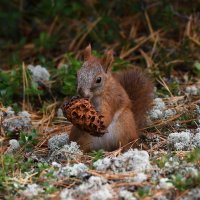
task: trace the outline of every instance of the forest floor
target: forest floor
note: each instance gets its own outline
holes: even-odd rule
[[[37,4],[32,1],[28,4],[18,6],[17,1],[4,4],[16,14],[11,17],[5,8],[0,18],[5,15],[10,20],[5,29],[5,33],[1,40],[0,62],[1,66],[0,73],[0,199],[79,199],[102,200],[112,199],[131,200],[139,199],[172,200],[195,200],[200,199],[200,40],[199,14],[195,12],[197,8],[196,1],[183,1],[180,6],[178,1],[172,3],[163,1],[147,1],[146,7],[135,1],[127,1],[123,4],[110,1],[106,7],[103,1],[79,1],[69,1],[70,6],[66,6],[65,1],[52,1],[53,6],[47,0],[43,0]],[[113,71],[136,66],[145,70],[151,77],[155,85],[153,106],[148,115],[148,125],[141,130],[142,135],[138,142],[137,149],[131,149],[124,153],[121,147],[114,152],[94,151],[86,154],[82,152],[77,144],[73,142],[69,143],[68,135],[72,125],[63,116],[60,108],[63,102],[69,100],[71,96],[76,95],[76,73],[82,64],[80,55],[83,49],[88,43],[92,44],[95,56],[101,56],[102,50],[114,49],[115,55]],[[29,15],[21,14],[23,7]],[[124,16],[123,10],[128,12]]]
[[[200,82],[196,81],[186,85],[181,85],[178,95],[174,96],[167,85],[167,80],[162,79],[158,80],[169,93],[163,97],[159,97],[159,90],[155,90],[155,96],[153,108],[148,115],[148,126],[142,130],[142,136],[138,141],[138,148],[122,154],[121,148],[113,152],[95,151],[87,154],[83,154],[76,143],[69,143],[67,134],[68,135],[70,131],[71,125],[63,116],[59,107],[60,103],[56,102],[47,105],[45,111],[36,111],[28,110],[28,105],[23,105],[26,109],[21,112],[13,111],[11,107],[5,107],[1,106],[1,135],[0,140],[1,144],[0,149],[1,153],[0,186],[1,193],[0,198],[13,199],[46,199],[50,198],[57,199],[155,199],[199,199],[200,195],[200,170],[199,172],[200,163]],[[178,77],[176,80],[179,83]]]

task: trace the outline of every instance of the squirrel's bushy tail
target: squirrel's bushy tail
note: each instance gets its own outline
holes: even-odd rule
[[[138,68],[132,68],[134,69],[122,71],[121,73],[117,74],[115,74],[115,77],[120,83],[123,87],[127,93],[132,102],[132,109],[136,123],[138,129],[142,128],[145,124],[147,111],[151,108],[153,99],[153,84],[147,76]]]

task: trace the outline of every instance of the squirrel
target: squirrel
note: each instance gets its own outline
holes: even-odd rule
[[[97,112],[103,116],[103,121],[104,125],[107,129],[107,131],[103,136],[99,137],[91,135],[85,131],[81,130],[75,126],[72,127],[69,137],[69,141],[74,141],[79,144],[81,149],[85,152],[102,149],[108,151],[113,151],[120,147],[127,146],[139,138],[139,131],[145,124],[147,111],[151,108],[153,97],[153,83],[139,68],[135,68],[114,74],[111,73],[113,59],[114,60],[112,51],[107,51],[103,58],[96,58],[92,53],[91,45],[89,45],[83,50],[84,62],[77,74],[77,91],[81,97],[88,98],[95,108]]]

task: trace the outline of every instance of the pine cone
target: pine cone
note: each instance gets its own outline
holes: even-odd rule
[[[105,127],[102,120],[103,118],[103,116],[98,114],[94,107],[87,98],[72,98],[70,102],[64,104],[62,108],[64,115],[72,124],[76,126],[80,129],[88,132],[92,135],[97,136],[102,136],[106,131]]]

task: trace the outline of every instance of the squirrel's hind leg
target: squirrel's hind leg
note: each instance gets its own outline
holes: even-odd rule
[[[91,148],[92,136],[88,133],[84,131],[83,131],[78,128],[74,126],[73,126],[70,133],[69,138],[70,143],[71,141],[76,142],[79,146],[80,144],[80,149],[84,152],[88,152],[92,150]]]

